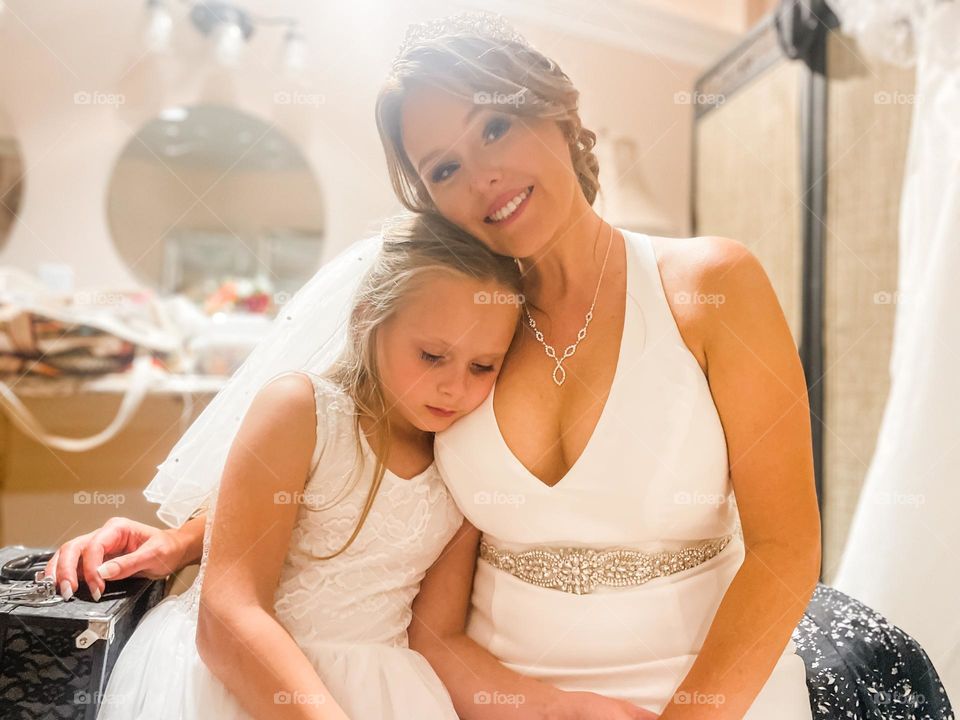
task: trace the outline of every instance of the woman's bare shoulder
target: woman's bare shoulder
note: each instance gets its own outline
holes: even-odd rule
[[[706,374],[707,364],[705,342],[716,316],[713,311],[721,300],[711,289],[717,279],[751,252],[739,241],[721,236],[671,237],[650,236],[667,301],[684,341]]]

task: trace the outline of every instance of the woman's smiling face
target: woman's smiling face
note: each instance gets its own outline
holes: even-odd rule
[[[438,210],[448,219],[473,235],[495,252],[512,257],[531,257],[545,248],[566,222],[578,198],[586,204],[573,167],[568,144],[558,124],[552,120],[509,114],[495,104],[474,103],[440,88],[420,85],[410,90],[403,103],[401,122],[404,149]]]

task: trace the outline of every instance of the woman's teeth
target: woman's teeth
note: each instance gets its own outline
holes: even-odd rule
[[[523,200],[530,194],[530,190],[526,189],[520,193],[499,210],[486,218],[494,222],[498,222],[507,218],[513,214],[513,213]]]

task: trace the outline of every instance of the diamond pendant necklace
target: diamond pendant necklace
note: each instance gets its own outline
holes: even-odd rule
[[[530,314],[524,301],[523,306],[528,319],[528,324],[533,330],[536,338],[544,347],[547,356],[554,360],[556,366],[552,374],[553,380],[557,386],[562,386],[566,377],[566,371],[561,364],[575,353],[579,344],[586,336],[588,327],[593,318],[593,312],[612,244],[613,230],[611,225],[609,242],[592,304],[585,317],[585,323],[577,335],[577,340],[565,349],[562,357],[558,357],[555,348],[545,342],[543,333],[538,328],[534,319]]]

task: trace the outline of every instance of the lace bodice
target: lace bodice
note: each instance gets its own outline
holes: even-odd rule
[[[387,470],[366,522],[355,541],[344,553],[327,561],[316,558],[336,552],[352,533],[364,505],[371,482],[376,458],[365,437],[361,436],[362,468],[359,464],[354,429],[355,406],[349,395],[330,381],[312,373],[306,373],[313,381],[317,406],[317,448],[302,495],[300,505],[274,598],[274,609],[278,619],[302,647],[311,643],[380,643],[405,647],[412,603],[424,575],[464,520],[444,485],[435,463],[414,478],[404,479]],[[184,596],[189,607],[195,612],[209,552],[210,531],[215,517],[216,493],[209,499],[202,559],[197,579]]]

